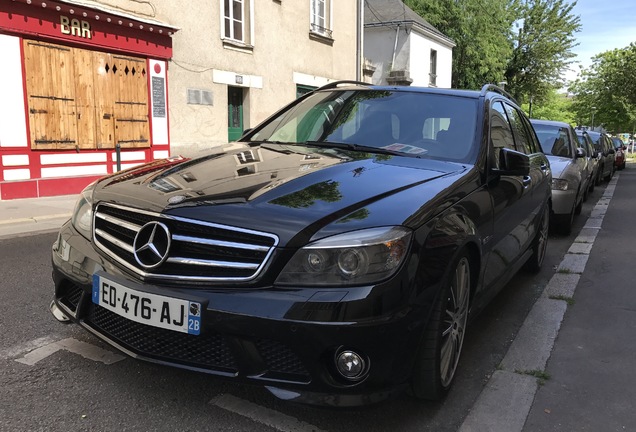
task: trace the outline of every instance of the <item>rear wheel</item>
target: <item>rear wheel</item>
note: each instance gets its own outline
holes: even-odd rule
[[[454,260],[443,286],[442,290],[434,306],[430,320],[419,345],[411,386],[411,391],[414,396],[421,399],[438,400],[447,393],[453,381],[460,357],[468,319],[470,298],[471,278],[471,268],[468,253],[465,251]]]

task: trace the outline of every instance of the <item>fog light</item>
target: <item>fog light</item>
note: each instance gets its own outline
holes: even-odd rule
[[[363,374],[366,374],[366,367],[364,359],[359,355],[351,351],[343,351],[337,356],[336,363],[338,372],[344,377],[350,380],[357,380],[362,378]]]

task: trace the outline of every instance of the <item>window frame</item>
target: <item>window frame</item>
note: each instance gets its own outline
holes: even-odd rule
[[[438,51],[434,49],[430,49],[429,66],[429,86],[437,87],[436,81],[437,75],[437,67],[438,55]]]
[[[310,15],[309,20],[310,34],[312,34],[329,39],[333,39],[333,7],[332,0],[310,0],[309,15]],[[319,4],[323,3],[323,16],[318,15],[315,11],[319,11]],[[324,21],[323,25],[314,21],[317,16]]]
[[[219,4],[220,10],[220,28],[221,38],[224,42],[232,45],[236,45],[249,48],[253,47],[254,41],[254,0],[220,0]],[[241,28],[242,38],[236,38],[234,32],[234,21],[240,22]],[[242,16],[240,20],[236,20],[234,16],[234,4],[239,2]],[[230,19],[230,34],[226,34],[226,20]],[[226,1],[228,4],[228,9],[226,12]]]

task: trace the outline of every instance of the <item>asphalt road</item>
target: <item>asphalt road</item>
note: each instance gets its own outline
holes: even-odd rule
[[[50,249],[56,234],[44,234],[0,240],[0,306],[0,431],[154,431],[268,431],[419,431],[457,431],[491,375],[500,363],[523,321],[552,275],[604,189],[604,185],[596,188],[585,204],[570,237],[550,235],[547,257],[542,270],[537,276],[521,272],[470,325],[455,385],[447,398],[440,403],[420,402],[405,395],[372,407],[349,410],[329,410],[287,403],[276,399],[262,388],[240,385],[205,375],[151,364],[124,357],[78,326],[59,324],[47,310],[53,293],[51,277]]]

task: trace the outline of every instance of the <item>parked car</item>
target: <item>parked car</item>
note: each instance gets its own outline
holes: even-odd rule
[[[594,131],[586,131],[592,140],[595,150],[600,154],[599,161],[599,169],[601,173],[601,178],[604,180],[609,181],[612,177],[615,171],[615,150],[610,138],[605,133]]]
[[[531,122],[540,142],[541,146],[549,161],[552,171],[552,209],[554,217],[552,218],[555,228],[563,234],[570,234],[575,214],[579,214],[588,194],[590,182],[594,182],[593,171],[588,168],[587,154],[580,146],[576,133],[571,125],[563,122],[532,119]]]
[[[615,150],[615,169],[620,170],[624,169],[626,165],[626,154],[625,154],[627,147],[621,139],[617,137],[611,137],[612,142]]]
[[[96,336],[135,358],[207,373],[235,381],[262,385],[279,398],[314,404],[348,406],[372,403],[408,388],[417,398],[439,399],[450,389],[458,366],[469,317],[473,317],[524,265],[535,271],[541,267],[547,246],[551,199],[551,171],[527,117],[503,90],[489,84],[478,91],[433,88],[381,87],[354,82],[336,82],[297,99],[248,132],[227,152],[216,150],[195,159],[172,158],[125,170],[96,181],[82,192],[70,221],[63,225],[52,249],[54,298],[50,309],[58,320],[76,322]]]
[[[602,180],[600,176],[601,173],[599,169],[599,155],[594,148],[593,142],[585,130],[575,129],[579,145],[586,153],[588,164],[588,170],[591,171],[591,175],[588,192],[593,192],[596,184],[600,184]]]

